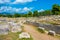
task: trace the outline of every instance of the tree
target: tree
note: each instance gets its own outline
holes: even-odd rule
[[[49,10],[44,10],[46,11],[39,12],[39,16],[45,16],[48,15],[46,16],[52,15],[51,11]]]
[[[22,17],[27,17],[27,14],[21,14]]]
[[[33,12],[33,16],[36,17],[40,16],[39,15],[38,11],[37,10]]]
[[[17,13],[16,13],[12,16],[15,17],[21,17],[21,15]]]
[[[56,4],[55,3],[52,7],[52,9],[53,15],[57,15],[60,14],[60,6]]]
[[[0,12],[0,17],[3,16]]]
[[[14,15],[10,14],[6,14],[6,17],[12,17]]]
[[[27,17],[33,17],[33,15],[31,11],[29,11],[27,15]]]

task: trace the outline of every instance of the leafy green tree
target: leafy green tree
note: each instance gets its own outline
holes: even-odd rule
[[[33,12],[33,16],[36,17],[40,16],[39,15],[38,11],[37,10]]]
[[[21,14],[21,17],[27,17],[27,14]]]
[[[3,16],[0,12],[0,17]]]
[[[60,6],[58,4],[54,4],[52,7],[53,16],[54,15],[59,15],[60,13]]]
[[[29,17],[33,17],[33,15],[31,11],[29,11],[27,15]]]
[[[11,14],[6,14],[6,17],[13,17],[13,15]]]
[[[17,13],[16,13],[12,16],[15,17],[21,17],[21,15]]]
[[[49,10],[44,10],[46,11],[39,12],[39,16],[47,16],[45,15],[49,16],[47,15],[52,15],[51,11]]]

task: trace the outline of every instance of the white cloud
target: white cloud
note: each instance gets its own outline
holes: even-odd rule
[[[21,3],[25,3],[35,1],[37,0],[17,0],[12,3],[14,4]]]
[[[0,7],[0,13],[3,12],[11,12],[9,13],[15,12],[22,13],[27,12],[32,10],[32,8],[26,8],[28,7],[20,8],[16,8],[4,6],[2,7]]]
[[[0,3],[10,3],[11,0],[0,0]]]
[[[37,11],[39,12],[46,11],[44,9],[40,9],[40,10]]]
[[[22,12],[31,11],[32,8],[30,8],[24,7],[22,11]]]
[[[12,12],[12,7],[11,7],[4,6],[0,7],[0,13],[3,12]]]
[[[10,0],[0,0],[0,4],[8,3],[9,4],[14,4],[21,3],[25,3],[34,1],[38,1],[36,0],[14,0],[13,2]]]

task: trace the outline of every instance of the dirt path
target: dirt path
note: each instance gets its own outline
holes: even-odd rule
[[[53,37],[45,34],[40,33],[36,30],[34,29],[32,25],[28,25],[24,24],[24,29],[25,31],[30,33],[34,40],[60,40],[58,39]]]

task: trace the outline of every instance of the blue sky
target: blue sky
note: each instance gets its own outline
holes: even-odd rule
[[[60,0],[0,0],[0,13],[3,12],[9,12],[10,13],[15,12],[22,13],[30,11],[38,10],[38,11],[51,10],[53,4],[59,4],[60,6]]]

